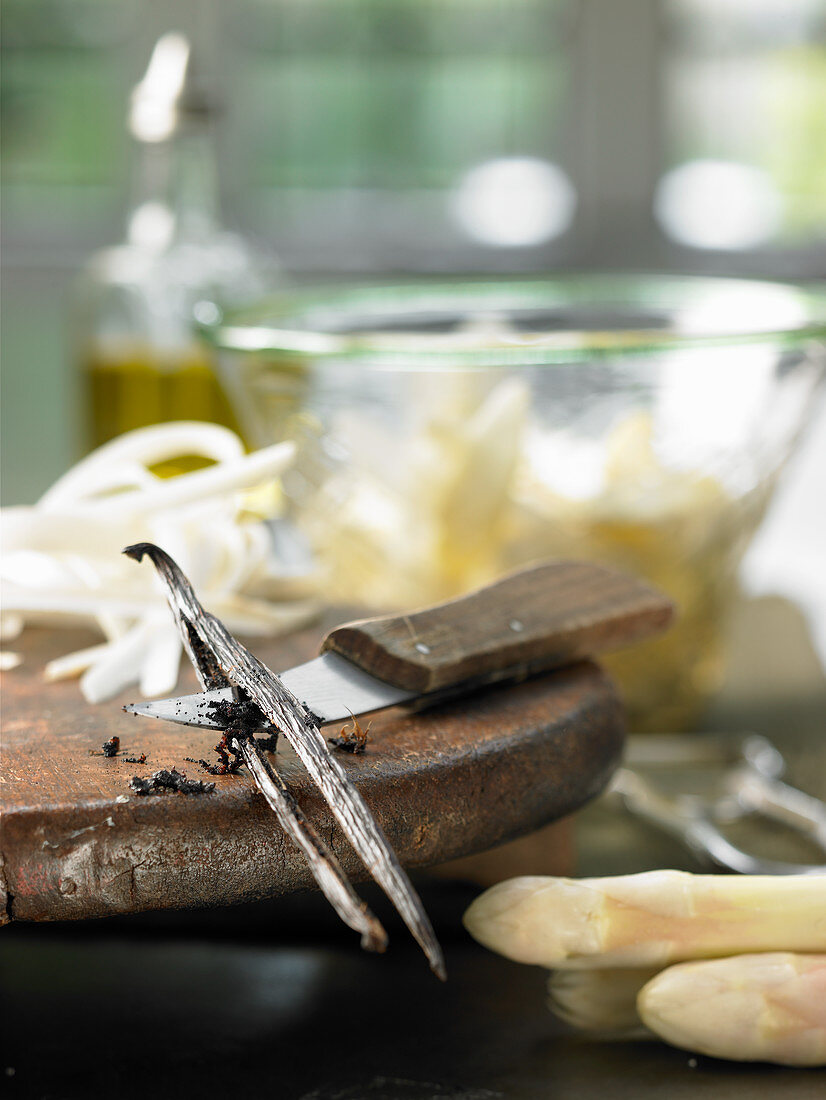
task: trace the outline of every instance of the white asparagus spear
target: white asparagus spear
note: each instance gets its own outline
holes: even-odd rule
[[[776,876],[697,875],[676,871],[656,871],[635,875],[579,880],[536,877],[517,878],[496,885],[473,902],[464,916],[465,927],[481,944],[517,961],[551,968],[662,967],[685,960],[761,951],[791,950],[814,953],[826,951],[826,875]]]
[[[786,952],[752,955],[685,963],[668,968],[644,985],[636,1002],[642,1022],[668,1043],[687,1050],[736,1061],[765,1061],[794,1066],[826,1065],[826,955],[804,955]]]
[[[552,973],[548,982],[549,1007],[554,1014],[572,1026],[604,1039],[625,1039],[651,1037],[639,1018],[636,1002],[639,992],[659,971],[649,968],[614,968],[602,970],[559,970]]]

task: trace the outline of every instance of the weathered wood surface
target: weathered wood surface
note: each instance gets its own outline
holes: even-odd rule
[[[669,599],[639,579],[590,562],[556,561],[525,568],[483,589],[444,604],[404,615],[369,619],[337,627],[325,639],[322,647],[340,653],[372,675],[398,687],[423,693],[439,691],[465,681],[486,682],[522,672],[558,667],[605,651],[627,646],[661,632],[670,624],[674,609]]]
[[[185,757],[209,757],[216,733],[129,716],[119,709],[132,695],[96,707],[83,703],[76,682],[43,683],[43,662],[95,640],[91,634],[31,629],[20,640],[25,664],[3,676],[3,745],[0,786],[3,814],[1,847],[6,919],[28,920],[72,919],[151,909],[208,906],[274,896],[314,886],[304,858],[284,834],[262,796],[244,772],[217,778],[212,794],[187,795],[171,792],[142,797],[129,790],[129,778],[174,766],[194,777],[201,771]],[[422,867],[486,849],[566,815],[599,792],[618,763],[622,745],[622,713],[612,685],[598,667],[585,661],[523,683],[493,688],[422,714],[389,711],[374,719],[366,754],[338,757],[406,866]],[[277,767],[310,820],[330,843],[348,876],[367,876],[294,752],[281,742]],[[252,642],[252,649],[271,669],[286,668],[314,656],[324,631],[316,627],[284,639]],[[115,733],[121,738],[121,754],[113,759],[89,754]],[[182,691],[198,690],[189,668],[179,686]],[[146,766],[125,763],[124,757],[147,753]]]

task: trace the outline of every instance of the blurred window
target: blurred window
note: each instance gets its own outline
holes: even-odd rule
[[[128,143],[124,123],[129,85],[129,58],[136,27],[136,0],[3,0],[3,59],[0,75],[3,144],[2,173],[7,240],[18,249],[38,251],[38,243],[50,249],[96,243],[104,230],[111,232],[127,186]]]
[[[268,0],[252,0],[231,29],[244,61],[233,73],[233,126],[227,128],[227,140],[233,144],[238,208],[251,201],[254,220],[291,249],[319,249],[335,265],[337,252],[349,255],[349,266],[401,265],[435,250],[441,254],[478,239],[453,195],[470,171],[499,158],[558,158],[569,101],[570,64],[564,47],[573,30],[570,0]],[[547,225],[561,232],[571,219],[551,214]],[[533,245],[548,238],[544,231],[524,242]],[[510,243],[505,225],[502,245]]]
[[[657,192],[656,214],[666,233],[678,242],[700,248],[738,250],[766,246],[805,247],[826,236],[826,0],[666,0],[664,152],[665,172]]]
[[[4,0],[2,104],[6,262],[77,265],[86,253],[123,235],[132,156],[124,125],[130,88],[142,73],[156,36],[173,27],[193,36],[203,67],[214,72],[226,108],[218,124],[218,146],[227,220],[282,254],[287,265],[319,270],[530,269],[564,264],[742,268],[784,274],[823,274],[826,215],[826,0],[354,0],[165,0]]]

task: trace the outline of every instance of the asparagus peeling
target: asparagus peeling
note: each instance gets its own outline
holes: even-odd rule
[[[659,973],[655,968],[613,968],[612,969],[570,970],[561,969],[553,972],[548,980],[548,1005],[553,1014],[573,1027],[604,1039],[629,1039],[650,1036],[641,1021],[637,1009],[637,996],[644,985]]]
[[[234,632],[271,636],[293,630],[310,621],[318,612],[315,566],[294,567],[273,551],[272,528],[260,521],[278,516],[278,480],[295,458],[295,445],[287,440],[248,454],[239,436],[217,424],[181,421],[135,429],[106,443],[61,476],[34,506],[2,507],[3,551],[0,566],[0,638],[14,639],[27,624],[61,626],[84,622],[102,632],[104,642],[56,657],[43,670],[48,681],[78,677],[81,692],[89,703],[101,703],[135,682],[144,696],[164,696],[174,692],[183,647],[155,582],[117,557],[121,547],[140,538],[170,546],[212,611]],[[183,456],[194,456],[207,464],[201,469],[161,478],[156,465],[168,465]]]

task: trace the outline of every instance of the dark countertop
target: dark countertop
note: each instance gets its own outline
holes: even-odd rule
[[[47,935],[3,944],[7,1013],[4,1029],[5,1057],[16,1073],[6,1080],[9,1096],[42,1097],[274,1097],[289,1100],[359,1100],[370,1097],[391,1100],[463,1100],[602,1097],[609,1100],[636,1100],[639,1096],[752,1098],[769,1088],[781,1090],[785,1100],[822,1097],[823,1073],[757,1065],[742,1066],[690,1055],[656,1042],[598,1044],[566,1032],[543,1009],[545,975],[539,969],[514,966],[465,942],[446,942],[450,981],[439,985],[417,953],[397,946],[386,959],[366,958],[351,947],[267,946],[261,939],[245,944],[193,938],[110,936],[68,942],[64,937]]]
[[[5,932],[1,946],[4,997],[3,1064],[16,1072],[5,1080],[9,1097],[60,1098],[270,1097],[287,1100],[437,1100],[532,1100],[543,1096],[563,1100],[707,1097],[753,1098],[771,1087],[790,1100],[823,1096],[824,1072],[730,1063],[687,1054],[658,1042],[597,1043],[570,1032],[544,1009],[545,971],[516,965],[483,950],[460,934],[454,920],[472,893],[441,887],[439,904],[427,898],[445,947],[450,980],[440,984],[396,926],[385,958],[365,955],[326,924],[326,916],[306,899],[304,938],[298,932],[300,904],[260,903],[256,914],[236,912],[233,921],[115,918],[118,927],[51,930],[22,925]]]
[[[315,894],[220,910],[148,914],[66,924],[9,926],[0,933],[0,994],[6,1007],[0,1038],[6,1096],[61,1100],[78,1097],[265,1097],[275,1100],[436,1100],[529,1100],[533,1098],[622,1100],[715,1097],[749,1100],[772,1090],[787,1100],[813,1100],[826,1094],[826,1072],[696,1058],[658,1042],[596,1043],[572,1033],[549,1015],[544,1004],[545,971],[508,962],[483,950],[463,933],[459,916],[477,891],[463,885],[421,880],[423,896],[445,948],[450,981],[440,984],[384,902],[364,891],[386,921],[392,944],[384,958],[366,955]],[[790,781],[826,797],[826,756],[823,739],[826,698],[822,679],[814,675],[786,691],[775,683],[771,695],[731,689],[708,716],[706,732],[750,729],[771,736],[790,759]],[[619,873],[661,866],[700,868],[670,840],[657,837],[602,800],[578,815],[579,874]]]

